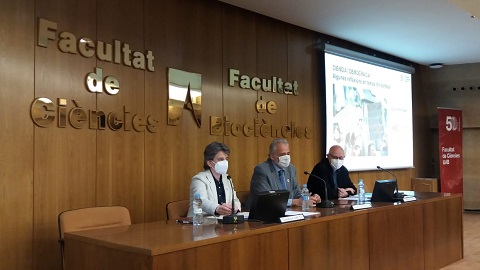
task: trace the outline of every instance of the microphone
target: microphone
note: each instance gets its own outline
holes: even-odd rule
[[[229,180],[232,191],[232,195],[231,208],[232,208],[231,213],[230,215],[226,216],[223,217],[223,224],[235,224],[244,223],[244,216],[242,215],[237,215],[235,212],[235,200],[234,202],[235,195],[234,191],[233,182],[230,175],[227,175],[227,179]]]
[[[382,170],[388,173],[393,176],[394,176],[395,180],[396,187],[396,191],[393,196],[393,200],[395,201],[402,200],[404,196],[404,193],[400,193],[398,189],[398,180],[395,174],[394,174],[390,171],[383,168],[379,166],[377,166],[377,170],[378,169]]]
[[[231,176],[229,175],[227,175],[227,179],[229,180],[231,186],[232,192],[232,198],[231,205],[232,207],[231,214],[229,215],[233,216],[235,214],[234,209],[235,204],[234,203],[234,194],[233,181],[231,180]]]
[[[321,200],[320,204],[318,204],[315,206],[322,208],[332,208],[334,204],[333,202],[328,200],[328,196],[327,189],[326,185],[327,185],[325,180],[320,177],[310,173],[306,171],[304,171],[304,174],[313,176],[314,177],[318,179],[319,179],[324,182],[325,200]]]

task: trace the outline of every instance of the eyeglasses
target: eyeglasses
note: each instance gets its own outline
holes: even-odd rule
[[[340,157],[329,154],[327,155],[329,156],[333,159],[335,159],[344,160],[345,156],[340,156]]]

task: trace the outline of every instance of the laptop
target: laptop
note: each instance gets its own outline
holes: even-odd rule
[[[276,191],[270,191],[264,192],[254,195],[248,219],[250,221],[256,220],[261,221],[265,223],[280,223],[279,217],[284,217],[287,207],[288,200],[290,192],[286,190],[278,190]]]
[[[375,183],[371,198],[371,202],[393,202],[394,200],[394,194],[396,190],[396,186],[397,186],[396,180],[377,180]]]

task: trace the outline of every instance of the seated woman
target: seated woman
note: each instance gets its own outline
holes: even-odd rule
[[[233,184],[227,177],[229,177],[227,173],[228,167],[228,157],[230,153],[230,150],[227,145],[219,142],[213,142],[206,146],[204,153],[204,170],[193,177],[190,187],[190,205],[188,215],[189,217],[193,216],[193,202],[194,194],[199,193],[202,200],[202,210],[205,214],[216,215],[228,215],[232,213],[232,208],[233,206],[235,213],[241,210],[241,204],[236,195]],[[232,195],[234,198],[234,204],[232,207]]]

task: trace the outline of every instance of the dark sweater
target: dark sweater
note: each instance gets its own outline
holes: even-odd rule
[[[339,190],[335,189],[333,178],[333,169],[329,163],[328,158],[323,158],[320,162],[316,164],[311,172],[311,174],[315,175],[325,180],[327,184],[328,199],[338,199],[338,191]],[[337,184],[339,188],[353,188],[356,195],[357,189],[350,179],[348,170],[343,166],[337,171]],[[310,175],[308,179],[307,185],[309,190],[312,194],[317,194],[324,200],[326,199],[325,196],[324,182],[311,175]]]

